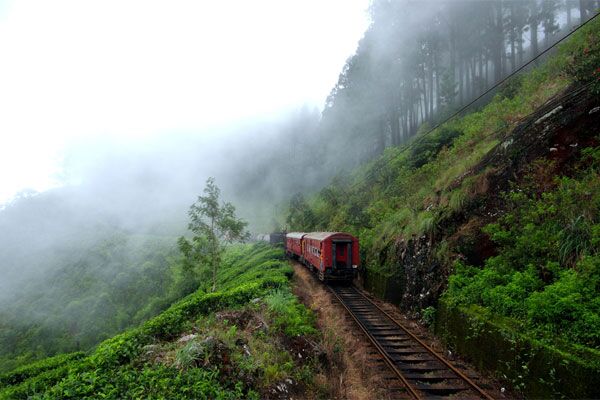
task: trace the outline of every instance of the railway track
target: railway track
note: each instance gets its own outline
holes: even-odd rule
[[[411,332],[392,316],[373,302],[354,286],[340,286],[328,285],[329,289],[345,308],[381,355],[389,368],[402,383],[401,388],[394,388],[401,397],[419,399],[449,398],[456,399],[493,399],[470,378],[460,371]]]

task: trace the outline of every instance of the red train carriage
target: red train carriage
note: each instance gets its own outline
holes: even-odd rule
[[[285,234],[285,244],[286,254],[291,257],[299,259],[303,258],[302,257],[302,240],[306,233],[300,232],[293,232]]]
[[[301,261],[312,269],[317,269],[319,280],[341,280],[348,281],[353,279],[360,264],[358,239],[347,233],[339,232],[312,232],[314,233],[303,234],[301,243],[302,247],[302,256]]]

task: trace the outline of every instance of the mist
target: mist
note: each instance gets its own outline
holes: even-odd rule
[[[53,3],[8,1],[0,4],[0,50],[5,61],[0,66],[1,105],[0,193],[0,311],[25,296],[25,286],[38,291],[46,289],[34,283],[43,282],[66,265],[72,265],[94,247],[116,235],[123,239],[133,235],[157,237],[174,246],[176,237],[186,232],[187,210],[201,192],[208,177],[215,177],[225,201],[232,201],[252,231],[268,231],[274,224],[274,209],[290,191],[289,170],[301,162],[281,168],[281,161],[290,157],[289,135],[292,130],[308,132],[318,123],[319,110],[345,59],[353,52],[367,24],[367,1],[301,2],[258,1],[224,4],[177,1],[169,5],[142,1],[87,3],[66,0]],[[120,273],[105,259],[102,280]],[[336,21],[336,29],[330,29],[332,20]]]
[[[337,175],[345,176],[355,167],[409,141],[423,127],[432,126],[482,92],[490,82],[507,75],[540,49],[521,46],[520,52],[514,49],[517,38],[493,27],[495,13],[508,13],[520,39],[527,37],[526,20],[517,21],[517,9],[503,10],[501,2],[439,1],[372,1],[366,1],[240,2],[228,6],[181,1],[168,8],[154,2],[106,2],[100,6],[76,2],[8,2],[0,7],[0,50],[8,61],[0,66],[1,107],[0,130],[4,134],[0,156],[0,346],[17,346],[21,324],[36,337],[69,337],[46,346],[54,352],[88,347],[105,337],[164,309],[170,301],[192,290],[178,265],[177,237],[187,233],[188,208],[202,192],[207,178],[214,177],[224,200],[232,203],[253,234],[285,228],[285,208],[294,193],[314,193]],[[577,22],[561,23],[577,9],[569,2],[565,10],[544,10],[548,24],[538,30],[540,43],[561,37]],[[497,59],[490,56],[489,48],[506,53]],[[98,331],[98,314],[109,328]],[[450,35],[460,46],[447,42]],[[463,23],[470,18],[479,24]]]
[[[0,211],[0,344],[6,351],[0,357],[8,368],[19,353],[33,344],[40,345],[38,352],[28,353],[34,359],[58,352],[85,349],[106,338],[165,309],[173,300],[193,290],[194,282],[184,276],[179,263],[180,255],[176,245],[177,237],[187,234],[188,209],[202,191],[208,177],[214,177],[222,192],[222,200],[231,202],[252,233],[267,232],[279,228],[277,208],[286,202],[291,193],[327,183],[307,176],[293,180],[307,160],[299,155],[295,140],[300,132],[310,136],[315,130],[321,115],[317,108],[307,106],[268,118],[247,120],[200,135],[187,133],[156,135],[151,138],[96,138],[72,144],[65,153],[61,166],[63,185],[43,192],[23,191]],[[19,339],[21,332],[29,332],[26,339]]]

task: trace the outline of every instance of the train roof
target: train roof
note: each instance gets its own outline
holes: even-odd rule
[[[287,239],[288,238],[297,239],[302,239],[308,233],[300,232],[290,232],[286,234]]]
[[[325,240],[331,237],[336,236],[343,236],[353,238],[351,234],[343,232],[313,232],[306,234],[305,238],[310,239],[321,240]]]

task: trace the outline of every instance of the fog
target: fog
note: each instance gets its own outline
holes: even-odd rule
[[[0,203],[6,202],[18,191],[28,187],[41,191],[63,184],[59,162],[65,155],[65,147],[77,142],[93,141],[96,137],[146,140],[184,133],[196,137],[234,131],[249,120],[271,119],[307,104],[321,108],[344,62],[354,51],[368,23],[367,0],[321,2],[314,0],[306,1],[202,2],[178,0],[169,3],[139,0],[92,2],[61,0],[50,3],[40,0],[10,1],[0,2],[0,53],[4,57],[0,67],[0,128],[2,143],[0,147]]]
[[[207,177],[214,177],[224,200],[232,203],[254,234],[284,228],[284,207],[294,193],[314,193],[333,177],[410,140],[421,127],[432,126],[526,62],[578,23],[574,2],[539,2],[459,1],[318,1],[196,2],[110,1],[98,3],[58,1],[0,2],[0,111],[0,346],[15,342],[22,332],[14,327],[24,323],[36,346],[47,334],[26,324],[54,325],[53,335],[71,338],[71,343],[45,344],[39,348],[69,350],[78,349],[80,340],[88,345],[164,308],[172,298],[159,296],[172,288],[176,237],[186,233],[188,208],[202,192]],[[120,318],[110,329],[98,331],[94,315],[104,315],[104,324],[116,320],[111,310]],[[532,32],[528,15],[545,16]],[[538,35],[539,46],[530,44],[533,31]],[[158,305],[147,305],[145,296],[153,296]],[[86,320],[88,328],[78,327],[79,320]]]
[[[318,187],[327,183],[298,172],[307,161],[306,157],[295,156],[297,133],[309,136],[315,131],[320,115],[316,108],[303,107],[269,118],[257,118],[212,130],[203,135],[183,134],[155,135],[151,138],[96,138],[72,144],[66,151],[61,167],[63,185],[42,192],[24,191],[0,211],[0,349],[0,363],[9,368],[18,355],[35,345],[36,351],[25,353],[33,359],[58,352],[89,348],[99,341],[156,314],[190,290],[178,262],[177,237],[187,233],[188,208],[202,192],[207,177],[215,177],[217,185],[222,189],[222,200],[234,203],[238,216],[248,221],[251,233],[267,232],[280,226],[275,211],[295,192]]]
[[[85,247],[104,234],[118,232],[167,236],[173,238],[186,232],[188,208],[202,192],[207,177],[215,177],[224,199],[237,206],[239,216],[247,220],[251,231],[264,232],[274,228],[274,209],[295,191],[318,183],[303,179],[298,187],[289,179],[292,168],[297,167],[290,156],[293,146],[288,141],[298,130],[310,135],[318,122],[319,112],[305,107],[269,120],[252,120],[203,135],[185,134],[160,135],[143,139],[104,139],[100,137],[73,145],[66,152],[62,168],[65,185],[40,193],[25,192],[8,204],[0,214],[0,255],[3,277],[0,283],[0,299],[15,296],[21,283],[43,278],[48,269],[61,267],[48,262],[48,256],[66,248]]]
[[[319,111],[346,58],[352,54],[368,22],[367,1],[311,1],[205,2],[177,1],[169,3],[138,1],[91,3],[67,0],[50,3],[42,1],[9,1],[0,3],[0,52],[4,55],[0,70],[1,145],[0,156],[0,308],[23,296],[23,286],[46,278],[112,234],[164,236],[173,241],[186,230],[188,208],[202,191],[207,177],[215,177],[224,199],[233,203],[252,231],[266,231],[275,226],[274,210],[293,190],[316,184],[309,176],[295,189],[288,175],[301,161],[294,162],[295,144],[288,143],[294,132],[309,135],[319,119]]]

